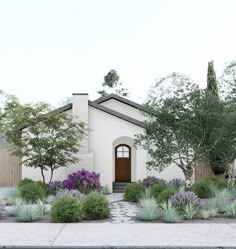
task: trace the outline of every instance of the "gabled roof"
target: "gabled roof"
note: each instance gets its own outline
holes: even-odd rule
[[[109,94],[107,95],[99,98],[94,101],[95,103],[100,104],[107,101],[111,99],[114,99],[118,101],[133,107],[146,112],[146,109],[141,105],[133,101],[129,100],[128,99],[118,95],[114,94]]]
[[[110,94],[108,95],[100,98],[94,101],[88,101],[88,105],[99,110],[119,118],[136,125],[142,127],[144,127],[142,122],[136,119],[130,117],[114,110],[104,106],[100,104],[111,99],[114,99],[128,105],[138,109],[141,111],[146,111],[144,107],[143,106],[139,104],[129,100],[125,98],[115,94]],[[55,110],[53,111],[55,112],[64,112],[69,110],[72,109],[72,103],[70,103]]]
[[[91,101],[88,102],[89,106],[91,106],[99,110],[107,113],[114,116],[122,119],[126,121],[134,124],[141,127],[144,127],[141,121],[135,119],[121,113],[115,111],[111,109],[104,106],[100,105],[95,102]]]

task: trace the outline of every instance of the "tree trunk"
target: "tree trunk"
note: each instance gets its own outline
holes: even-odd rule
[[[48,188],[49,187],[52,181],[53,177],[54,170],[51,168],[50,173],[51,171],[50,179],[48,184]]]
[[[185,187],[186,191],[192,190],[191,189],[191,188],[193,184],[193,165],[194,164],[190,163],[183,169],[183,172],[185,176],[185,182],[186,180]]]
[[[43,169],[44,168],[40,168],[42,177],[43,179],[43,184],[45,187],[45,177]]]

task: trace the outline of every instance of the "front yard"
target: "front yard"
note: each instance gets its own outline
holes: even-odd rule
[[[149,177],[141,181],[128,184],[125,189],[124,196],[121,194],[108,194],[108,189],[101,187],[99,174],[83,170],[71,176],[63,182],[52,182],[50,186],[43,186],[41,181],[35,182],[29,179],[23,179],[16,188],[2,189],[0,196],[1,201],[0,208],[0,223],[26,222],[49,223],[75,223],[79,222],[86,223],[180,223],[236,223],[236,192],[234,188],[228,188],[225,180],[221,180],[214,177],[209,177],[193,185],[192,190],[193,192],[184,190],[184,181],[177,179],[172,180],[168,182],[164,180],[153,177]]]

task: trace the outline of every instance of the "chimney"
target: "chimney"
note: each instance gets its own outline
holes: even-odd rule
[[[78,120],[78,122],[84,122],[88,127],[88,94],[86,93],[73,93],[72,96],[72,115],[75,120]],[[79,153],[84,154],[88,153],[88,139],[86,136],[81,142],[81,146],[79,152]]]

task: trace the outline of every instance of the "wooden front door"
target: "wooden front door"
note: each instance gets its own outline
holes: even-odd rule
[[[118,182],[131,182],[131,149],[128,145],[122,144],[120,145],[118,145],[115,149],[115,181]]]

